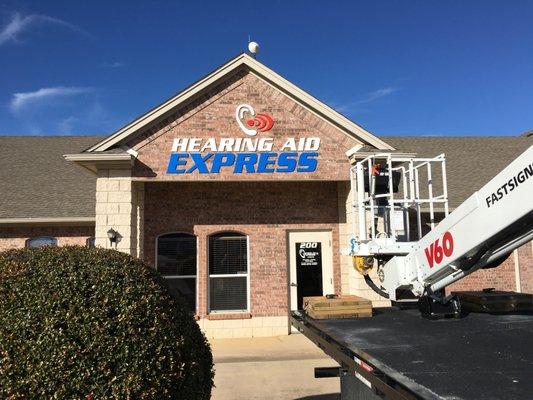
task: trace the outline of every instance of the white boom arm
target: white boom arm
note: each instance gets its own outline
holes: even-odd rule
[[[406,289],[411,291],[418,297],[443,288],[478,269],[496,264],[516,248],[533,239],[533,146],[531,146],[489,182],[458,207],[425,236],[415,244],[413,250],[405,255],[397,255],[384,265],[382,286],[392,300],[396,300],[397,290]]]

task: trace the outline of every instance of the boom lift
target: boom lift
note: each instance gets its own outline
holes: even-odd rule
[[[363,275],[368,285],[382,296],[393,301],[417,298],[422,315],[431,318],[460,315],[460,305],[456,297],[443,295],[445,287],[481,268],[492,268],[497,266],[515,249],[533,239],[533,145],[508,165],[508,166],[449,214],[446,174],[446,162],[444,154],[434,158],[418,158],[391,153],[371,154],[356,162],[351,171],[352,201],[353,209],[358,221],[357,226],[354,219],[350,247],[347,251],[353,258],[355,268]],[[378,284],[370,278],[369,271],[377,267]],[[441,212],[444,216],[440,223],[435,224],[435,216]],[[427,233],[423,230],[425,225],[430,229]]]
[[[456,298],[444,295],[443,288],[480,268],[497,267],[511,251],[533,239],[533,145],[476,192],[449,214],[446,178],[446,160],[444,154],[434,158],[419,158],[391,153],[361,154],[351,171],[353,212],[352,237],[349,248],[342,252],[352,255],[355,267],[375,291],[396,303],[417,299],[422,315],[431,319],[448,316],[460,317],[460,304]],[[400,307],[375,308],[373,318],[313,319],[301,311],[291,312],[290,323],[338,363],[339,367],[315,368],[315,377],[339,376],[342,400],[365,399],[371,400],[446,399],[530,399],[533,388],[530,371],[533,367],[533,313],[499,314],[474,313],[462,320],[437,323],[420,318],[417,311]],[[368,274],[376,268],[377,281],[373,281]],[[444,218],[436,225],[436,218]]]

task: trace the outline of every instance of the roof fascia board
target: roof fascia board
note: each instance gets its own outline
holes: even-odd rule
[[[131,168],[136,157],[132,154],[128,153],[118,154],[106,154],[84,153],[79,154],[67,154],[63,156],[66,160],[84,168],[94,173],[97,173],[98,169],[127,169]]]
[[[196,83],[122,128],[112,135],[86,150],[87,152],[104,151],[138,131],[148,124],[152,123],[165,115],[177,106],[204,90],[212,84],[230,73],[239,66],[246,65],[252,73],[281,90],[306,108],[342,130],[349,136],[355,138],[359,137],[364,141],[382,150],[394,150],[394,148],[317,99],[310,95],[275,72],[246,54],[241,54]]]
[[[39,225],[54,225],[89,226],[95,224],[95,217],[59,217],[53,218],[39,217],[34,218],[0,218],[0,226],[16,226]]]

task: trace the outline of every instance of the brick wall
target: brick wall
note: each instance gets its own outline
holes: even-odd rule
[[[447,287],[446,289],[447,293],[454,291],[459,291],[480,290],[486,288],[494,288],[498,290],[512,291],[516,291],[515,268],[513,253],[499,266],[491,269],[481,269]]]
[[[74,245],[86,245],[86,240],[90,237],[94,236],[94,226],[73,227],[61,226],[48,226],[36,227],[26,226],[24,227],[0,227],[0,251],[17,248],[21,248],[25,247],[25,243],[28,238],[43,236],[57,237],[59,246]]]
[[[172,232],[192,233],[198,237],[198,263],[199,295],[198,314],[206,316],[207,306],[206,290],[207,286],[207,238],[210,234],[227,230],[242,232],[249,236],[249,248],[251,311],[252,316],[286,316],[288,312],[288,276],[287,231],[300,229],[332,231],[334,282],[336,292],[340,292],[339,246],[337,198],[337,182],[231,182],[219,183],[145,183],[144,244],[145,259],[153,265],[155,261],[155,244],[157,235]]]
[[[530,242],[517,249],[499,266],[495,268],[479,270],[457,282],[447,287],[447,292],[454,291],[479,290],[492,287],[498,290],[513,291],[520,291],[524,293],[533,293],[533,242]]]

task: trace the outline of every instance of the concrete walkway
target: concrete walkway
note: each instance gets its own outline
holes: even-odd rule
[[[244,399],[249,400],[270,399],[305,400],[339,400],[339,378],[314,379],[314,368],[338,365],[327,356],[303,335],[299,334],[267,338],[233,339],[214,339],[210,341],[213,352],[215,364],[215,384],[212,399],[217,400],[231,400]]]

